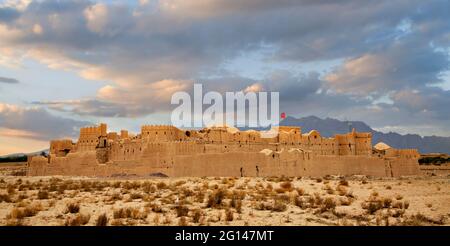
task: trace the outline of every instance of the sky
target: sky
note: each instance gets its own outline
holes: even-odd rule
[[[265,91],[276,91],[280,93],[280,110],[292,117],[313,116],[363,121],[376,129],[386,132],[392,131],[407,134],[450,136],[450,0],[387,0],[371,1],[349,0],[335,1],[317,0],[165,0],[114,1],[60,0],[0,0],[0,155],[17,152],[30,152],[48,148],[48,141],[57,138],[76,138],[80,127],[106,122],[112,130],[128,129],[138,133],[142,124],[168,124],[173,107],[170,103],[171,95],[178,91],[191,91],[194,83],[201,83],[207,91],[241,91],[250,87]]]

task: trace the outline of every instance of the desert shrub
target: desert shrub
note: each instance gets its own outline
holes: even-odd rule
[[[156,186],[151,183],[147,182],[145,182],[142,186],[144,192],[147,193],[152,193],[156,192],[157,188]]]
[[[287,207],[285,203],[280,200],[279,201],[278,199],[274,201],[274,205],[273,206],[272,211],[277,212],[282,212],[286,211]]]
[[[123,199],[122,195],[119,193],[116,192],[111,195],[109,200],[112,201],[118,201]]]
[[[0,194],[0,203],[3,202],[10,203],[12,202],[11,198],[9,194]]]
[[[161,190],[162,189],[167,189],[167,187],[168,187],[166,183],[162,182],[158,182],[157,184],[157,188]]]
[[[312,198],[312,201],[309,201],[313,204],[317,206],[319,206],[323,204],[323,199],[320,195],[319,193],[314,193],[314,197],[309,197]]]
[[[24,226],[23,220],[21,219],[7,219],[6,222],[6,224],[4,225],[9,226]]]
[[[113,188],[120,188],[121,186],[121,182],[119,181],[115,181],[117,182],[113,182],[112,185]]]
[[[392,203],[392,199],[390,198],[384,198],[382,199],[383,207],[384,208],[390,208]]]
[[[177,217],[181,217],[186,216],[188,215],[189,211],[188,207],[183,205],[179,205],[175,207],[176,212],[177,216]]]
[[[289,181],[285,181],[287,182],[282,182],[280,185],[281,188],[287,191],[289,191],[293,190],[293,186],[291,182]]]
[[[391,216],[397,218],[403,216],[405,214],[405,210],[403,209],[393,209],[390,213]]]
[[[339,199],[341,207],[342,206],[350,206],[353,200],[351,198],[345,197],[343,197]]]
[[[329,197],[328,197],[326,198],[325,198],[323,202],[321,207],[320,208],[320,212],[322,212],[322,213],[326,211],[328,211],[334,209],[336,206],[336,202],[333,198]]]
[[[294,201],[294,205],[301,208],[302,210],[303,208],[303,210],[308,208],[310,204],[307,202],[305,198],[301,197],[297,197]]]
[[[409,202],[408,201],[404,201],[403,205],[404,203],[404,209],[408,209],[409,207]]]
[[[49,197],[49,196],[48,192],[44,190],[40,190],[37,195],[39,197],[37,198],[41,200],[48,199]]]
[[[65,214],[66,213],[73,213],[71,214],[78,213],[80,210],[80,205],[77,203],[70,203],[66,204]]]
[[[194,223],[199,223],[200,220],[203,215],[202,211],[199,209],[197,209],[193,211],[192,214],[192,219]]]
[[[78,214],[74,217],[71,217],[67,218],[65,222],[65,226],[78,226],[85,225],[89,222],[90,218],[90,216],[89,214],[83,215],[85,214]]]
[[[407,201],[401,202],[403,201],[395,201],[394,203],[393,201],[392,207],[398,209],[408,209],[409,207],[409,202]]]
[[[376,197],[379,195],[377,194],[372,193],[372,196],[367,200],[361,204],[362,208],[366,210],[369,214],[373,214],[379,210],[385,208],[389,208],[394,207],[395,209],[395,206],[392,206],[392,199],[390,198]]]
[[[347,194],[347,188],[346,190],[345,186],[341,185],[338,185],[336,188],[336,190],[339,196],[346,196]]]
[[[339,185],[344,186],[349,186],[349,182],[346,180],[344,179],[339,181]]]
[[[152,211],[156,213],[162,213],[163,211],[162,207],[158,204],[156,204],[152,207]]]
[[[28,206],[27,206],[24,208],[13,208],[10,213],[10,214],[7,215],[7,219],[22,219],[26,217],[32,217],[39,213],[42,209],[42,206],[39,204],[33,204]]]
[[[108,220],[108,218],[106,214],[104,213],[100,215],[97,218],[96,222],[96,226],[107,226],[109,218]]]
[[[130,197],[130,198],[134,200],[137,199],[142,199],[143,197],[144,196],[140,193],[132,193]]]
[[[332,195],[333,193],[334,195],[334,191],[333,188],[329,185],[327,184],[324,188],[324,189],[327,193],[328,194]]]
[[[8,184],[7,187],[7,192],[10,196],[11,195],[15,194],[16,190],[16,189],[15,185],[11,184]]]
[[[233,208],[235,208],[237,213],[241,213],[242,211],[242,200],[237,198],[233,197],[230,203],[230,206]]]
[[[383,206],[381,202],[379,201],[372,201],[368,203],[366,207],[366,205],[363,205],[363,208],[366,209],[369,214],[373,214],[377,211],[383,208]]]
[[[234,217],[234,214],[232,210],[228,209],[225,211],[225,221],[233,221]]]
[[[137,208],[119,208],[121,209],[114,210],[113,213],[113,218],[116,219],[128,218],[135,219],[144,219],[147,217],[147,213],[143,212],[142,212]]]
[[[298,188],[296,189],[299,196],[301,196],[305,195],[305,190],[302,188]]]
[[[216,208],[221,206],[222,202],[222,201],[225,197],[225,191],[221,189],[215,191],[208,197],[207,206],[209,208]]]
[[[7,219],[21,219],[25,218],[24,210],[21,208],[13,208],[10,212],[8,216],[7,214]]]
[[[198,191],[197,193],[196,191],[195,198],[195,202],[202,203],[204,202],[205,192],[203,191]]]

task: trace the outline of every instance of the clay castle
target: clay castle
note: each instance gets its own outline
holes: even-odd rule
[[[419,173],[418,151],[414,149],[395,149],[383,144],[373,146],[371,133],[352,132],[336,135],[332,138],[322,137],[318,131],[302,132],[300,127],[281,126],[274,128],[279,133],[271,138],[262,138],[260,132],[252,130],[242,131],[232,127],[212,127],[199,130],[182,130],[172,126],[142,126],[140,134],[134,135],[125,130],[119,132],[108,132],[106,123],[98,126],[81,128],[78,141],[74,143],[70,140],[54,140],[50,142],[50,152],[48,157],[39,156],[28,159],[29,175],[74,175],[108,177],[131,175],[147,176],[157,174],[171,177],[192,176],[282,176],[365,175],[380,177],[395,177],[405,175],[415,175]]]

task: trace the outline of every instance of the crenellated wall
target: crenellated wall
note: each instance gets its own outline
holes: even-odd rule
[[[120,131],[120,135],[114,132],[108,133],[106,123],[95,127],[81,128],[78,142],[73,145],[71,140],[56,140],[51,142],[50,154],[48,158],[38,157],[29,160],[30,175],[71,175],[108,176],[122,173],[144,175],[160,172],[170,176],[274,176],[278,175],[297,176],[320,176],[330,174],[352,175],[356,174],[393,177],[405,175],[415,175],[419,173],[418,163],[419,153],[415,150],[405,150],[389,149],[372,153],[371,133],[359,133],[354,130],[350,133],[337,135],[333,138],[323,138],[317,130],[302,134],[300,127],[278,127],[278,135],[264,139],[258,131],[242,131],[226,127],[215,127],[198,130],[181,130],[172,126],[142,126],[141,131],[138,135],[134,135],[125,130]]]

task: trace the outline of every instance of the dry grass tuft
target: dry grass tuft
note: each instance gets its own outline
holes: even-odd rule
[[[109,220],[106,214],[104,213],[100,215],[97,218],[96,222],[96,226],[107,226],[108,224],[108,220]]]
[[[233,221],[234,217],[234,214],[232,210],[228,209],[225,211],[225,221],[229,221],[227,222]]]
[[[30,205],[24,208],[13,208],[10,213],[10,214],[7,215],[7,219],[22,219],[28,217],[32,217],[39,213],[42,209],[42,206],[39,204],[33,204],[35,205]]]
[[[145,219],[147,218],[147,214],[144,210],[144,212],[140,211],[141,210],[137,208],[133,208],[127,207],[129,208],[121,208],[113,211],[113,218],[116,219],[128,218],[133,219]]]
[[[67,205],[66,203],[66,208],[64,212],[65,214],[70,213],[74,214],[79,212],[80,210],[80,205],[77,203],[68,203]]]

